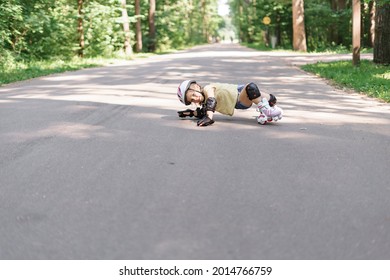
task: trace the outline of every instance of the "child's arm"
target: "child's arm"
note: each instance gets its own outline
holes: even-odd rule
[[[213,114],[214,114],[217,102],[214,96],[215,90],[215,88],[209,85],[202,89],[207,97],[205,106],[206,114],[202,119],[198,121],[197,125],[200,126],[206,126],[210,125],[214,123],[213,118]]]

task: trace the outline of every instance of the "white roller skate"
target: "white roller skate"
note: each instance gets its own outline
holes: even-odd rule
[[[272,119],[274,122],[278,122],[277,121],[282,119],[282,111],[279,115],[272,117]],[[278,109],[280,109],[279,107]]]
[[[271,107],[268,102],[264,97],[262,101],[258,105],[257,111],[261,112],[259,117],[257,117],[257,121],[258,123],[263,125],[267,123],[268,122],[274,121],[275,122],[281,119],[282,119],[282,115],[283,113],[282,109],[278,107],[275,105]]]
[[[269,118],[268,117],[261,113],[259,117],[257,117],[257,122],[262,125],[266,124],[267,123]]]

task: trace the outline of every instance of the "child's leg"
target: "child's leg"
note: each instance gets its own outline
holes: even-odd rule
[[[275,96],[264,92],[260,92],[256,84],[252,83],[244,86],[238,87],[239,91],[241,89],[236,107],[238,109],[242,109],[245,107],[249,108],[255,103],[258,107],[258,111],[260,111],[260,115],[257,119],[259,123],[264,124],[268,121],[268,122],[273,120],[276,121],[281,119],[283,112],[280,108],[275,105],[276,101]]]
[[[244,89],[243,91],[241,91],[238,98],[238,102],[243,105],[249,108],[250,107],[252,106],[253,102],[253,101],[249,99]]]
[[[250,107],[254,104],[258,104],[260,102],[261,98],[261,94],[257,87],[258,86],[253,83],[251,83],[244,86],[238,86],[239,93],[239,97],[238,99],[239,103],[249,108]]]

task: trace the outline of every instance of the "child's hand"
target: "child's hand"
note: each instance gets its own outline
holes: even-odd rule
[[[179,111],[177,112],[179,117],[182,118],[189,117],[193,117],[194,115],[194,111],[190,109],[186,109],[188,110]]]
[[[214,120],[211,119],[207,116],[204,117],[197,122],[197,126],[206,126],[210,125],[214,123]]]

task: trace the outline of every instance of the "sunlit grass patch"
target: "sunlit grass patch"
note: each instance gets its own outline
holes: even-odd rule
[[[16,62],[11,65],[7,65],[7,67],[2,67],[0,73],[0,85],[33,78],[47,75],[56,73],[60,73],[68,71],[72,71],[85,68],[95,67],[104,64],[103,60],[93,59],[83,59],[75,58],[70,60],[55,59],[40,61],[28,61],[30,62],[20,61]]]
[[[320,76],[333,81],[338,85],[356,90],[361,93],[374,97],[379,98],[387,102],[390,102],[390,66],[377,65],[368,60],[362,60],[359,66],[356,67],[352,65],[352,61],[322,62],[302,66],[303,70],[314,73]]]

